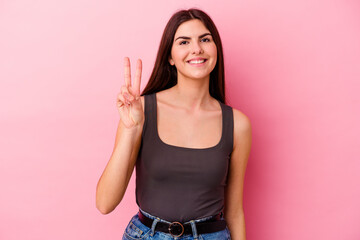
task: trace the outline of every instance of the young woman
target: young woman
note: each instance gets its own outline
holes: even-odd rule
[[[125,83],[117,97],[117,105],[120,117],[113,153],[97,185],[96,204],[101,213],[106,214],[114,210],[123,197],[136,164],[136,200],[139,210],[131,219],[124,232],[123,239],[226,239],[245,240],[245,224],[242,200],[244,176],[251,145],[251,128],[249,118],[238,110],[225,104],[225,92],[224,69],[222,46],[219,34],[211,18],[201,10],[190,9],[176,12],[170,19],[165,28],[161,41],[154,68],[149,81],[140,95],[140,83],[142,67],[141,59],[137,61],[135,80],[131,82],[129,58],[125,58]]]

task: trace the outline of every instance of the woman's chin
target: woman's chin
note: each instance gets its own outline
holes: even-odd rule
[[[209,78],[210,74],[211,73],[202,73],[198,72],[200,73],[194,73],[186,75],[180,74],[184,77],[190,79],[194,79],[198,80]],[[179,73],[178,76],[179,78]]]

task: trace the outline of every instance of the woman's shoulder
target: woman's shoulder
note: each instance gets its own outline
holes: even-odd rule
[[[244,129],[248,128],[250,124],[250,120],[248,116],[240,110],[233,107],[231,107],[233,112],[234,124],[238,125],[238,127]]]
[[[249,138],[251,138],[251,125],[250,118],[244,113],[240,110],[233,107],[232,106],[234,125],[234,145],[236,146],[238,143],[243,141]]]
[[[238,109],[234,107],[228,103],[221,103],[226,106],[230,109],[231,109],[233,113],[234,123],[235,123],[244,127],[245,127],[250,124],[250,120],[248,116],[239,109]]]

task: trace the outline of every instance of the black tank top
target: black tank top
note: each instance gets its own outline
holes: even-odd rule
[[[177,221],[184,222],[214,215],[222,211],[224,207],[224,192],[227,182],[228,170],[230,158],[233,148],[233,112],[231,107],[219,101],[222,111],[222,133],[221,140],[214,146],[206,148],[188,148],[166,144],[159,137],[157,127],[157,108],[156,93],[144,95],[145,102],[144,107],[145,120],[143,128],[141,143],[136,164],[136,203],[143,210],[153,215],[169,221]]]

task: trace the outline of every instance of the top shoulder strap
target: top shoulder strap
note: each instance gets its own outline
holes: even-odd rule
[[[232,152],[234,142],[233,137],[234,139],[234,128],[233,111],[232,107],[223,103],[219,101],[223,110],[224,118],[223,116],[224,125],[223,123],[224,131],[224,138],[226,146],[228,147],[230,152]]]
[[[153,92],[152,94],[148,94],[144,95],[144,113],[145,119],[143,127],[142,136],[143,138],[146,131],[153,131],[154,122],[156,119],[155,117],[154,119],[155,108],[154,110],[155,104],[154,105],[155,96]]]

